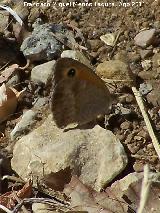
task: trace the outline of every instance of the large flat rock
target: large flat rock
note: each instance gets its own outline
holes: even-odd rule
[[[53,187],[58,190],[62,189],[63,185],[67,183],[72,175],[77,175],[82,182],[90,186],[98,191],[102,188],[120,173],[125,167],[127,163],[127,157],[123,147],[120,142],[111,131],[107,131],[99,126],[98,125],[91,129],[76,129],[65,131],[56,127],[51,115],[50,115],[41,126],[19,140],[16,144],[14,148],[12,162],[12,167],[20,177],[27,181],[31,174],[43,178],[48,176],[53,177],[51,179]]]

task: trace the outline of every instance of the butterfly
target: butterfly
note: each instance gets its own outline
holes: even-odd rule
[[[90,68],[78,61],[70,58],[59,58],[56,63],[53,71],[53,75],[51,93],[51,101],[50,105],[54,120],[56,124],[59,128],[64,128],[71,124],[75,124],[80,126],[96,119],[100,115],[107,114],[111,105],[112,100],[111,95],[104,81]]]

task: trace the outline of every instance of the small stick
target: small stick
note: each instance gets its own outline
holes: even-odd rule
[[[28,68],[30,64],[30,59],[27,59],[27,62],[25,66],[23,67],[19,67],[20,70],[24,70]]]
[[[146,164],[144,167],[144,178],[143,178],[141,191],[140,200],[139,209],[138,207],[137,213],[142,213],[145,207],[149,194],[150,187],[151,183],[149,180],[149,166]]]
[[[20,204],[19,202],[12,212],[8,212],[11,213],[18,213],[19,209],[23,206],[22,205],[26,204],[41,203],[47,204],[53,206],[60,206],[66,208],[70,210],[71,208],[68,206],[71,205],[67,202],[63,203],[65,204],[56,201],[56,200],[45,198],[26,198],[22,200]]]
[[[7,179],[8,180],[17,182],[22,183],[24,183],[24,181],[19,177],[12,176],[8,175],[4,175],[1,179],[3,180]]]
[[[7,63],[0,68],[0,71],[4,69],[6,66],[7,68],[7,65],[12,61],[8,61]]]
[[[132,87],[132,90],[135,96],[137,102],[140,109],[146,125],[147,127],[147,129],[152,140],[153,145],[160,160],[160,147],[159,142],[156,137],[150,121],[147,113],[145,110],[145,106],[144,106],[142,98],[140,92],[134,87]]]
[[[15,198],[18,203],[21,203],[21,200],[13,190],[14,196]],[[21,206],[21,207],[24,213],[29,213],[27,209],[26,209],[24,205]]]
[[[113,48],[110,54],[109,55],[110,60],[112,58],[116,48],[118,41],[119,38],[122,32],[120,29],[119,31],[114,42]]]

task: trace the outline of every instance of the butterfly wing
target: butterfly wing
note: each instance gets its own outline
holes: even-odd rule
[[[109,111],[109,109],[111,102],[110,94],[108,88],[102,88],[98,87],[94,84],[87,81],[83,80],[84,81],[79,83],[79,87],[77,87],[77,91],[75,96],[76,102],[75,100],[76,112],[76,118],[78,122],[80,125],[84,123],[86,123],[93,120],[97,118],[98,115],[103,114],[107,114]]]
[[[108,89],[103,82],[92,70],[81,63],[72,59],[66,58],[58,60],[55,67],[53,77],[53,84],[51,98],[51,109],[53,114],[53,118],[55,121],[58,127],[63,128],[70,124],[75,123],[79,125],[84,124],[96,118],[98,114],[103,114],[107,113],[110,103],[110,94]],[[67,76],[68,70],[75,71],[75,76]]]
[[[67,83],[69,82],[67,81],[63,80],[65,81],[58,82],[60,83],[56,85],[52,92],[51,99],[51,111],[52,109],[53,118],[59,128],[63,128],[67,126],[69,124],[74,123],[76,119],[75,100],[75,96],[73,92],[72,91],[72,85]]]

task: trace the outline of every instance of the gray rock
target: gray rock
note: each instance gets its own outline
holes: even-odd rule
[[[140,87],[139,90],[142,95],[146,95],[150,92],[152,91],[152,85],[148,83],[143,83],[139,85],[141,86]]]
[[[154,29],[148,29],[150,30],[146,30],[142,31],[135,36],[134,40],[136,45],[144,48],[152,44],[155,38],[155,34],[156,30]]]
[[[40,65],[34,67],[31,72],[31,81],[32,81],[36,83],[42,83],[46,85],[46,84],[50,78],[51,77],[51,73],[52,73],[55,62],[54,60],[47,62]]]
[[[15,140],[18,136],[20,136],[24,133],[29,131],[29,130],[33,125],[35,123],[35,119],[37,115],[37,113],[31,110],[29,110],[25,112],[22,117],[20,121],[19,121],[11,132],[10,134],[11,140]]]
[[[141,62],[141,64],[144,70],[147,71],[152,67],[152,61],[150,60],[145,60]]]
[[[56,39],[53,35],[52,33],[54,33],[65,34],[66,30],[63,26],[63,25],[44,24],[42,25],[36,25],[31,35],[24,40],[21,46],[21,50],[25,56],[25,57],[31,59],[29,60],[35,61],[48,60],[48,61],[53,59],[59,57],[61,53],[63,44],[57,40]]]
[[[128,115],[132,112],[131,109],[129,109],[125,107],[123,107],[123,105],[119,103],[116,105],[115,112],[117,114]]]
[[[39,98],[33,103],[34,107],[34,109],[40,110],[41,108],[45,106],[48,102],[48,98],[44,97],[40,97],[42,98]]]
[[[21,177],[25,180],[29,178],[29,173],[39,177],[40,179],[51,175],[52,185],[56,188],[60,187],[58,186],[60,180],[62,185],[66,184],[65,179],[70,179],[70,175],[77,175],[82,182],[87,185],[90,186],[98,191],[104,187],[124,169],[128,161],[123,147],[119,141],[110,130],[108,131],[96,125],[93,129],[77,129],[65,131],[56,127],[51,115],[50,115],[46,121],[38,128],[26,136],[20,139],[16,144],[14,148],[12,162],[12,167],[20,177]]]

